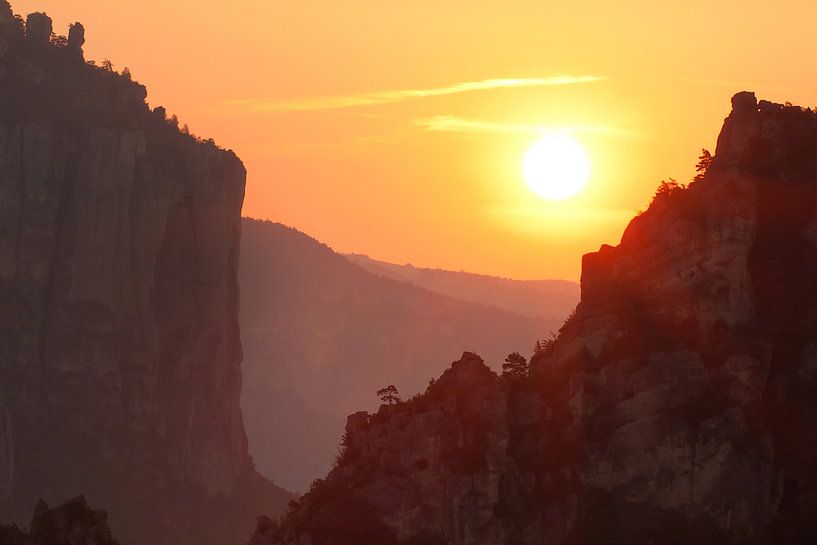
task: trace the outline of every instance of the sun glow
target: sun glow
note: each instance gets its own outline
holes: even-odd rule
[[[561,135],[553,135],[538,140],[531,145],[525,155],[522,166],[524,178],[532,190],[542,197],[552,200],[565,200],[579,193],[585,187],[590,171],[590,164],[588,156],[581,144],[569,137]]]

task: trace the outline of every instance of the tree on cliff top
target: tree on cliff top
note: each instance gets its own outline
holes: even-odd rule
[[[713,157],[711,153],[706,149],[704,148],[701,155],[698,162],[695,167],[697,173],[692,181],[697,182],[702,180],[712,163]]]
[[[534,356],[542,355],[543,354],[548,355],[552,353],[554,349],[556,337],[555,333],[551,333],[551,337],[547,339],[537,340],[534,349]]]
[[[662,180],[659,185],[653,197],[653,202],[666,197],[679,193],[686,189],[686,185],[679,182],[672,178],[668,180]]]
[[[528,375],[528,363],[525,357],[521,355],[517,352],[513,352],[507,356],[502,366],[503,375],[515,378],[521,378]]]
[[[377,391],[376,394],[380,398],[382,403],[389,405],[394,405],[398,404],[401,400],[399,393],[397,389],[394,385],[390,385]]]

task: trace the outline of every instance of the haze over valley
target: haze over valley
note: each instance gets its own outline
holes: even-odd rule
[[[746,5],[714,0],[659,4],[587,2],[319,2],[175,0],[130,3],[89,0],[0,0],[0,545],[804,545],[817,543],[817,109],[817,79],[808,54],[817,49],[817,3]]]
[[[506,355],[516,349],[532,353],[535,343],[557,331],[578,300],[577,286],[568,282],[521,282],[437,270],[430,276],[443,278],[435,283],[407,277],[388,278],[365,269],[307,235],[280,224],[243,219],[240,268],[242,341],[244,350],[244,381],[242,402],[251,452],[260,470],[277,483],[293,491],[302,491],[332,467],[348,413],[363,409],[375,410],[381,403],[374,392],[391,383],[407,398],[425,389],[429,380],[444,371],[447,362],[440,355],[473,351],[482,354],[497,371]],[[484,304],[521,297],[530,303],[524,310],[538,310],[549,317],[527,315]],[[462,299],[452,297],[446,286],[462,286]]]

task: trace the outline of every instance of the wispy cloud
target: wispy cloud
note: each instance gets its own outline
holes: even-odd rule
[[[461,133],[466,134],[487,134],[540,136],[556,132],[572,134],[595,134],[634,137],[640,136],[636,131],[612,126],[575,124],[571,125],[547,125],[511,123],[490,121],[447,115],[416,119],[415,124],[432,131]]]
[[[280,100],[265,98],[255,98],[229,101],[228,104],[258,112],[302,111],[329,110],[399,102],[407,100],[451,95],[470,92],[512,88],[525,88],[568,85],[596,82],[607,78],[597,76],[583,75],[579,76],[567,75],[559,75],[543,78],[519,78],[489,79],[477,81],[463,82],[435,88],[394,90],[350,95],[315,97],[308,97],[292,100]]]

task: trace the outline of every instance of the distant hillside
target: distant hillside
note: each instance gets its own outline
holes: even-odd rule
[[[393,279],[406,281],[423,288],[466,301],[485,304],[535,317],[558,318],[567,316],[575,308],[580,296],[580,286],[576,283],[563,280],[519,280],[462,272],[415,267],[411,264],[399,265],[372,259],[365,255],[357,254],[346,254],[347,258],[370,272]]]
[[[533,318],[487,306],[462,301],[368,272],[314,239],[283,225],[245,219],[243,223],[240,272],[242,341],[244,348],[244,384],[242,401],[251,451],[260,470],[278,483],[294,490],[303,490],[314,478],[326,473],[333,460],[347,414],[364,407],[377,408],[376,389],[394,383],[405,397],[425,389],[429,379],[441,372],[449,355],[467,350],[477,351],[496,367],[510,351],[533,347],[536,340],[559,328],[564,316],[554,319]]]

